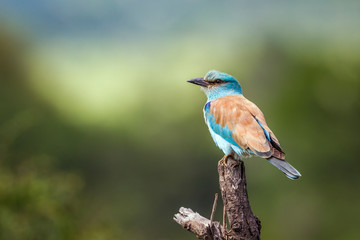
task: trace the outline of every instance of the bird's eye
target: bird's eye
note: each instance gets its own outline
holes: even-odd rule
[[[216,83],[220,83],[223,82],[219,79],[216,79],[215,81]]]

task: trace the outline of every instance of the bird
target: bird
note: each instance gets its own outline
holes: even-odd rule
[[[223,161],[226,156],[231,155],[238,160],[249,157],[256,156],[267,159],[273,165],[283,172],[289,178],[293,180],[298,178],[302,175],[296,169],[285,160],[285,154],[278,140],[267,124],[263,112],[252,102],[244,97],[240,83],[232,76],[226,73],[220,72],[215,70],[211,70],[202,78],[196,78],[188,80],[189,83],[195,84],[201,86],[201,90],[207,95],[207,101],[203,109],[205,121],[209,129],[211,135],[215,143],[225,154]]]

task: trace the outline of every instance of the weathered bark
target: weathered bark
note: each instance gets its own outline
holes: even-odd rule
[[[219,222],[212,222],[212,226],[210,227],[211,224],[209,219],[204,218],[204,217],[188,208],[181,207],[179,210],[179,213],[175,214],[174,218],[173,219],[182,226],[189,231],[194,233],[200,239],[213,240],[211,239],[223,240],[221,227]]]
[[[210,240],[214,239],[221,240],[260,240],[260,231],[261,227],[260,220],[255,216],[253,214],[250,207],[246,186],[245,166],[243,162],[236,160],[230,155],[223,157],[224,161],[220,161],[218,165],[219,181],[221,191],[224,205],[230,228],[230,230],[228,230],[218,222],[213,222],[211,225],[211,221],[194,212],[190,209],[181,207],[178,213],[174,215],[174,220],[188,230],[194,233],[200,239],[205,239]]]
[[[220,162],[218,166],[219,180],[220,187],[225,208],[231,230],[231,239],[242,240],[256,240],[260,239],[260,231],[261,227],[260,220],[252,214],[248,197],[244,162],[236,160],[231,156],[226,156],[225,162]]]

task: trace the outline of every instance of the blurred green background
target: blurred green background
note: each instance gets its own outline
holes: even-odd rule
[[[190,207],[204,216],[210,216],[214,193],[219,191],[216,165],[223,153],[214,145],[203,120],[202,109],[206,97],[198,88],[187,83],[187,79],[203,76],[208,70],[215,69],[230,73],[241,82],[245,95],[262,109],[269,125],[276,134],[285,150],[288,160],[304,175],[299,181],[290,181],[282,173],[260,158],[246,159],[249,196],[254,213],[262,220],[262,238],[267,240],[340,239],[360,239],[359,219],[360,211],[359,167],[360,93],[360,1],[308,1],[220,1],[110,0],[104,1],[36,0],[28,1],[2,0],[0,4],[0,239],[13,240],[52,239],[100,240],[111,239],[179,239],[195,239],[171,219],[180,206]],[[215,217],[221,221],[221,203]]]

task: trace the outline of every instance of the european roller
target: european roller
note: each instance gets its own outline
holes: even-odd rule
[[[253,156],[258,156],[266,159],[273,165],[282,171],[289,179],[298,179],[302,175],[285,160],[285,154],[280,145],[278,140],[267,124],[263,114],[257,106],[243,96],[242,88],[237,80],[232,76],[228,74],[212,70],[207,73],[204,78],[196,78],[187,81],[200,86],[207,96],[207,101],[203,109],[205,121],[212,137],[217,146],[227,155],[231,154],[237,159]]]

